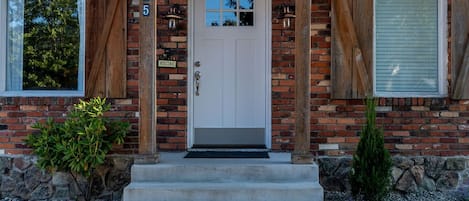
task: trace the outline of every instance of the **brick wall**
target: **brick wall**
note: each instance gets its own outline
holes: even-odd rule
[[[466,154],[469,150],[469,114],[469,101],[455,101],[445,98],[380,98],[379,103],[378,122],[385,130],[387,148],[393,153],[405,155],[438,155],[445,156]],[[319,155],[348,155],[352,153],[359,139],[359,133],[364,122],[364,106],[362,100],[334,100],[330,98],[331,24],[330,12],[331,8],[330,0],[312,0],[312,32],[311,93],[312,101],[311,124],[312,132],[311,149]],[[272,133],[272,146],[274,150],[289,150],[293,149],[294,123],[294,28],[283,28],[281,20],[276,18],[276,7],[282,4],[293,4],[294,0],[273,0],[272,5]],[[159,107],[158,122],[160,149],[183,149],[185,145],[186,107],[186,85],[185,80],[186,71],[185,54],[187,30],[183,27],[176,31],[167,31],[165,20],[159,20],[159,35],[160,47],[165,48],[171,48],[178,58],[178,69],[159,69]],[[160,12],[165,10],[172,3],[178,3],[186,7],[186,1],[160,1]],[[162,55],[162,49],[158,51]]]
[[[186,0],[158,0],[158,28],[157,32],[158,48],[157,55],[159,58],[166,54],[173,60],[177,61],[177,68],[158,68],[157,73],[157,125],[158,145],[161,150],[185,150],[186,146],[187,116],[187,19],[188,9]],[[178,4],[184,16],[184,20],[179,21],[176,29],[172,30],[168,29],[168,20],[163,18],[168,12],[170,7],[175,4]]]
[[[465,155],[469,154],[469,101],[455,101],[448,98],[380,98],[379,102],[377,123],[385,130],[385,145],[393,154],[408,155],[431,155],[444,156]],[[329,15],[330,7],[330,0],[313,0],[312,17],[312,38],[313,44],[312,81],[312,150],[322,155],[348,155],[352,153],[359,139],[359,135],[362,124],[366,121],[363,117],[365,108],[361,100],[331,100],[329,93],[330,89],[330,19]],[[448,22],[450,22],[451,10],[448,6]],[[451,83],[450,76],[448,76],[448,83]],[[323,147],[330,150],[319,150]],[[449,63],[447,70],[451,71]],[[448,29],[448,36],[450,28],[450,23]],[[450,39],[447,46],[450,47]]]
[[[379,102],[377,123],[385,129],[385,138],[386,146],[393,154],[410,155],[432,155],[447,156],[468,154],[469,148],[469,141],[467,137],[469,133],[469,101],[453,101],[447,98],[381,98]],[[313,20],[312,31],[313,42],[312,81],[312,150],[317,151],[321,155],[348,155],[352,153],[359,139],[359,134],[362,124],[366,121],[363,117],[365,108],[361,100],[331,100],[329,95],[330,77],[330,19],[329,15],[330,7],[330,0],[313,0],[312,16]],[[320,147],[327,147],[333,150],[320,150]],[[447,16],[451,16],[450,9]]]
[[[23,142],[27,135],[35,132],[30,126],[37,122],[45,122],[49,117],[54,119],[59,122],[64,121],[64,117],[72,105],[78,102],[79,98],[58,98],[20,97],[14,98],[0,98],[0,154],[26,154],[31,152]],[[114,150],[119,153],[135,153],[134,149],[137,148],[138,136],[136,128],[139,120],[135,117],[135,112],[138,111],[138,99],[128,99],[117,99],[108,101],[113,104],[111,111],[105,115],[117,119],[121,119],[128,121],[132,124],[132,131],[127,138],[125,144],[118,147]]]
[[[294,0],[287,0],[285,1],[273,1],[272,4],[272,149],[281,150],[292,150],[294,145],[292,143],[294,139],[293,135],[295,126],[294,117],[294,112],[295,96],[294,92],[295,84],[294,76],[295,74],[294,63],[295,41],[294,23],[292,23],[290,28],[283,28],[282,19],[277,19],[277,14],[279,7],[283,4],[294,5]]]
[[[276,18],[276,8],[280,5],[285,4],[294,5],[295,0],[278,0],[272,2],[273,13],[272,24],[272,123],[272,148],[278,150],[292,150],[294,145],[295,120],[294,116],[295,92],[295,82],[294,55],[295,43],[294,22],[290,28],[284,28],[281,21]],[[311,27],[312,33],[311,42],[312,40],[311,83],[312,111],[317,110],[319,105],[326,105],[329,103],[330,65],[330,25],[331,21],[330,16],[330,4],[328,0],[313,0],[311,9],[312,23]],[[311,121],[313,134],[312,149],[317,150],[318,146],[315,140],[316,135],[315,131],[318,130],[316,116],[324,114],[313,112]]]
[[[379,101],[378,124],[384,128],[386,145],[394,154],[411,155],[429,155],[448,156],[469,154],[469,100],[457,101],[446,98],[381,98]],[[331,24],[330,14],[331,8],[330,0],[312,0],[312,19],[311,106],[311,150],[319,155],[336,156],[352,154],[359,139],[359,133],[364,122],[364,106],[362,100],[334,100],[330,98]],[[160,150],[184,150],[186,146],[187,118],[187,17],[187,0],[158,0],[158,42],[157,57],[168,54],[177,61],[177,68],[157,68],[157,74],[157,111],[158,142]],[[279,151],[293,150],[294,137],[294,78],[294,22],[291,28],[283,28],[281,20],[276,18],[276,7],[284,3],[293,4],[295,0],[273,0],[272,7],[272,149]],[[22,141],[32,131],[30,125],[38,121],[43,121],[48,117],[55,117],[60,121],[67,110],[79,98],[25,98],[0,98],[0,152],[15,154],[30,153]],[[129,5],[128,16],[128,69],[127,84],[128,98],[109,100],[114,105],[112,111],[107,115],[128,120],[132,123],[132,131],[123,146],[115,148],[118,153],[136,153],[138,146],[138,78],[139,54],[139,0],[128,0]],[[163,18],[172,4],[180,4],[185,20],[180,21],[177,30],[167,30],[167,20]]]

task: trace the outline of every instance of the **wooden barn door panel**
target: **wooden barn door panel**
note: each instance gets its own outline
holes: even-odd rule
[[[332,3],[332,91],[332,97],[338,99],[355,99],[362,98],[366,95],[372,94],[372,83],[371,79],[373,50],[373,0],[355,0],[351,1],[333,0]]]
[[[123,0],[86,0],[86,54],[85,81],[86,97],[92,97],[97,96],[115,98],[124,98],[126,95],[126,77],[127,29],[127,1]]]
[[[452,98],[457,99],[469,99],[469,11],[469,1],[465,0],[452,0],[452,20],[451,24],[452,28],[452,71],[453,89]]]

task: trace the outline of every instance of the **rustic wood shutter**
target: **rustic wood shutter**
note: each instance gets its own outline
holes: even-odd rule
[[[332,85],[331,92],[332,98],[339,99],[357,99],[365,97],[367,95],[372,95],[372,81],[371,77],[373,56],[373,0],[332,0],[332,69],[331,73]]]
[[[451,51],[452,57],[452,84],[453,88],[452,92],[452,98],[457,99],[469,99],[469,0],[452,0],[452,20],[451,24],[452,28],[452,47]]]
[[[86,0],[86,41],[85,92],[86,97],[94,97],[96,96],[114,98],[126,98],[126,73],[127,31],[127,0]]]

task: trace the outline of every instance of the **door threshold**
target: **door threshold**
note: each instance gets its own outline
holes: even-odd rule
[[[265,148],[190,148],[186,151],[197,152],[201,152],[214,151],[223,152],[221,151],[232,152],[261,152],[270,151],[269,149]]]
[[[195,149],[201,148],[204,149],[266,149],[267,147],[263,144],[195,144],[191,147]]]

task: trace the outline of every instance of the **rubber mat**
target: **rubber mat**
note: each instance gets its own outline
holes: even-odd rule
[[[183,158],[269,158],[268,152],[259,152],[239,151],[190,151],[192,152],[188,152],[188,154]]]

